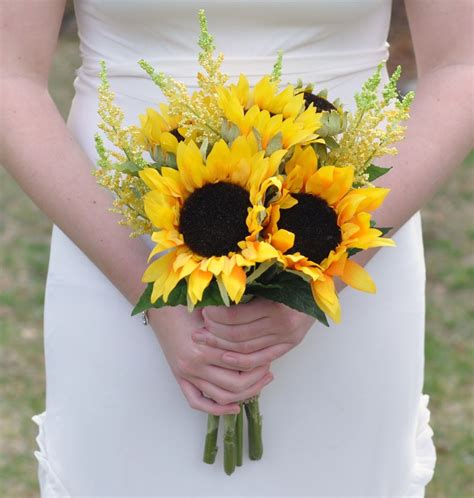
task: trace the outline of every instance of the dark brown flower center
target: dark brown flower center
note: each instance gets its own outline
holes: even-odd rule
[[[310,92],[304,92],[305,109],[307,109],[312,102],[318,113],[319,112],[337,110],[335,106],[327,100]]]
[[[184,141],[184,137],[180,134],[177,128],[173,129],[168,132],[173,135],[178,141],[179,142]]]
[[[180,222],[179,229],[187,245],[193,252],[205,257],[226,255],[230,252],[239,250],[238,243],[246,238],[249,233],[246,222],[248,210],[251,205],[248,192],[243,188],[235,184],[224,182],[219,182],[212,184],[207,184],[192,193],[185,202],[180,213]]]
[[[294,246],[287,252],[294,253],[299,252],[315,263],[321,263],[329,254],[331,250],[335,249],[341,241],[341,232],[337,222],[337,213],[329,206],[325,200],[317,196],[305,193],[291,194],[299,201],[293,208],[280,210],[280,219],[278,223],[278,227],[295,233],[295,241]]]

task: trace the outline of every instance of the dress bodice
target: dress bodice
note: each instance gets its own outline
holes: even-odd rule
[[[199,24],[198,9],[205,8],[210,32],[214,35],[217,49],[225,54],[223,69],[232,78],[244,72],[254,79],[270,71],[280,48],[284,50],[283,80],[294,81],[300,76],[307,81],[327,82],[355,72],[372,68],[388,56],[387,36],[389,27],[391,0],[294,0],[290,2],[281,0],[166,0],[75,0],[83,65],[78,74],[81,78],[96,77],[100,59],[107,61],[110,77],[148,78],[138,66],[137,61],[141,58],[148,60],[159,70],[166,71],[193,87],[197,66]]]

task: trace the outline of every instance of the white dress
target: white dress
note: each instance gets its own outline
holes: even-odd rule
[[[367,265],[379,289],[375,296],[347,289],[341,293],[343,324],[328,329],[316,324],[300,345],[273,364],[274,382],[261,393],[261,407],[264,419],[264,458],[256,462],[248,460],[229,478],[222,470],[222,449],[214,466],[201,462],[207,414],[191,409],[180,391],[152,330],[130,315],[131,306],[99,270],[56,226],[53,230],[46,294],[44,338],[47,390],[45,411],[32,417],[38,425],[37,452],[42,498],[77,497],[208,496],[421,497],[434,472],[435,453],[429,421],[428,396],[423,394],[425,270],[419,212],[394,235],[398,247],[382,249]],[[351,107],[353,94],[373,72],[377,63],[388,56],[387,36],[391,6],[390,0],[237,0],[75,0],[83,61],[75,82],[76,92],[67,125],[94,163],[96,155],[93,138],[97,123],[97,77],[100,59],[107,60],[111,85],[130,123],[137,123],[137,115],[163,97],[135,62],[142,57],[191,86],[195,84],[199,8],[204,8],[218,48],[226,54],[224,69],[234,79],[241,71],[249,74],[252,82],[271,69],[278,49],[284,48],[283,81],[295,82],[298,77],[329,89],[331,98],[339,97]]]

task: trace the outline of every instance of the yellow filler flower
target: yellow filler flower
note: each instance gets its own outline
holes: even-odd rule
[[[222,295],[224,289],[231,301],[238,303],[244,294],[246,286],[246,270],[260,262],[280,259],[279,252],[269,243],[257,240],[254,234],[262,228],[255,226],[258,214],[265,210],[261,200],[265,198],[264,191],[272,183],[268,181],[274,175],[286,150],[275,151],[270,157],[264,157],[264,151],[259,151],[254,137],[238,137],[230,147],[222,139],[215,144],[205,160],[202,156],[200,150],[192,140],[187,144],[180,142],[177,147],[177,169],[162,167],[160,171],[147,167],[138,173],[151,190],[145,197],[144,203],[146,214],[157,229],[151,236],[156,245],[148,259],[165,250],[170,250],[151,263],[142,277],[142,282],[154,282],[151,297],[152,304],[161,297],[166,303],[171,292],[182,279],[187,279],[188,301],[194,305],[202,299],[204,291],[215,277]]]
[[[296,146],[294,154],[285,166],[287,176],[283,183],[283,192],[289,191],[298,204],[289,208],[282,206],[277,202],[272,205],[266,232],[266,239],[282,252],[286,267],[310,281],[313,296],[318,306],[336,322],[340,321],[341,311],[333,277],[338,276],[349,286],[367,292],[375,292],[375,285],[367,271],[348,257],[350,249],[365,249],[381,246],[395,246],[391,239],[383,238],[383,232],[371,226],[371,212],[380,206],[390,189],[376,187],[352,188],[355,170],[351,167],[325,166],[318,168],[316,154],[311,146],[304,148]],[[289,248],[292,236],[295,242]]]

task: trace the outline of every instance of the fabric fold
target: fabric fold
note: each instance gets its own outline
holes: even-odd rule
[[[428,409],[429,395],[423,394],[420,398],[416,433],[415,448],[415,460],[410,481],[410,484],[407,496],[411,498],[423,498],[425,495],[425,487],[433,478],[436,461],[436,451],[433,439],[433,430],[429,424],[430,418],[430,410]]]
[[[38,477],[41,490],[41,498],[71,498],[71,496],[66,489],[54,471],[49,460],[46,447],[44,424],[46,413],[45,411],[35,415],[30,419],[38,426],[39,430],[36,439],[38,450],[34,451],[34,455],[38,462]]]

